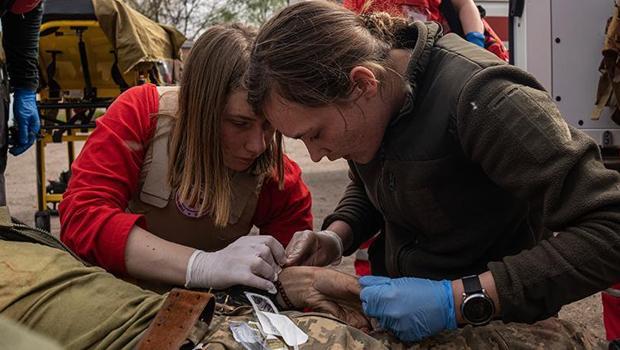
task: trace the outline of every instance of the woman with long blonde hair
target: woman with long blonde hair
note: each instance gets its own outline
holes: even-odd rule
[[[235,24],[214,26],[206,31],[196,42],[185,65],[181,87],[157,87],[148,83],[122,93],[97,122],[97,126],[72,168],[72,177],[60,207],[61,239],[81,257],[114,273],[144,281],[204,288],[223,288],[238,284],[274,291],[273,281],[284,259],[284,248],[294,232],[311,228],[310,195],[302,180],[299,167],[282,153],[281,139],[262,116],[254,113],[247,102],[247,93],[241,82],[249,61],[249,50],[255,33],[251,28]],[[247,236],[253,225],[260,229],[260,235]]]

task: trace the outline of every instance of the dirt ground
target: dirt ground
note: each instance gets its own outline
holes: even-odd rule
[[[332,210],[338,201],[347,182],[346,173],[346,163],[342,161],[331,162],[324,160],[319,163],[312,163],[302,143],[292,140],[287,140],[287,153],[298,162],[304,173],[304,179],[308,185],[313,195],[313,203],[314,223],[315,227],[320,227],[321,220]],[[33,147],[24,154],[17,158],[10,156],[6,173],[8,203],[12,215],[26,223],[33,224],[34,213],[37,209],[36,198],[36,186],[35,153]],[[602,324],[600,295],[597,294],[564,307],[560,313],[560,317],[576,322],[586,327],[598,337],[604,338],[604,329]],[[68,168],[66,145],[48,145],[46,152],[47,179],[56,179],[61,171]],[[339,268],[347,272],[353,272],[352,259],[347,257]],[[53,217],[52,222],[52,232],[57,236],[59,231],[58,217]]]

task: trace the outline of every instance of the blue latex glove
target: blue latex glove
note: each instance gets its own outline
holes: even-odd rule
[[[40,130],[40,121],[36,103],[36,95],[35,91],[28,89],[21,89],[19,88],[14,90],[13,99],[14,97],[13,106],[14,121],[17,129],[17,134],[15,138],[10,141],[9,152],[15,156],[19,155],[26,151],[35,141]]]
[[[360,296],[364,312],[369,316],[377,319],[383,328],[392,332],[400,339],[407,342],[417,341],[447,329],[456,329],[457,325],[451,284],[449,280],[437,281],[410,277],[406,278],[391,279],[386,277],[365,276],[358,279],[362,288]]]
[[[483,33],[477,32],[470,32],[465,35],[465,39],[469,42],[474,44],[482,48],[485,48],[485,38]]]

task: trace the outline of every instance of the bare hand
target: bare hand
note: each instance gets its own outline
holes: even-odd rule
[[[371,328],[370,322],[364,315],[359,297],[360,289],[357,277],[327,268],[309,267],[290,267],[284,269],[278,277],[290,301],[298,309],[309,308],[314,311],[328,313],[342,320],[352,326],[368,332]]]

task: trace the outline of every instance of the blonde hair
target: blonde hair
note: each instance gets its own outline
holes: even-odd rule
[[[274,90],[285,99],[308,106],[315,107],[345,100],[356,86],[349,80],[349,73],[356,66],[364,66],[372,70],[378,79],[384,77],[386,71],[392,71],[389,59],[390,50],[403,47],[410,44],[408,33],[411,27],[406,19],[384,13],[366,13],[358,15],[337,4],[326,1],[309,0],[294,4],[283,9],[262,26],[255,41],[247,79],[249,99],[255,110],[260,112],[270,93]]]
[[[196,41],[185,64],[179,92],[177,117],[170,138],[168,173],[170,187],[178,189],[178,194],[182,202],[198,210],[200,214],[208,213],[212,216],[215,224],[221,227],[226,226],[230,213],[231,200],[230,193],[230,170],[224,165],[221,141],[221,119],[229,94],[237,88],[243,88],[241,80],[248,66],[252,40],[255,38],[255,29],[239,24],[229,24],[212,26]],[[281,136],[277,135],[268,145],[266,150],[255,162],[250,171],[256,175],[272,175],[282,182],[282,165]]]

